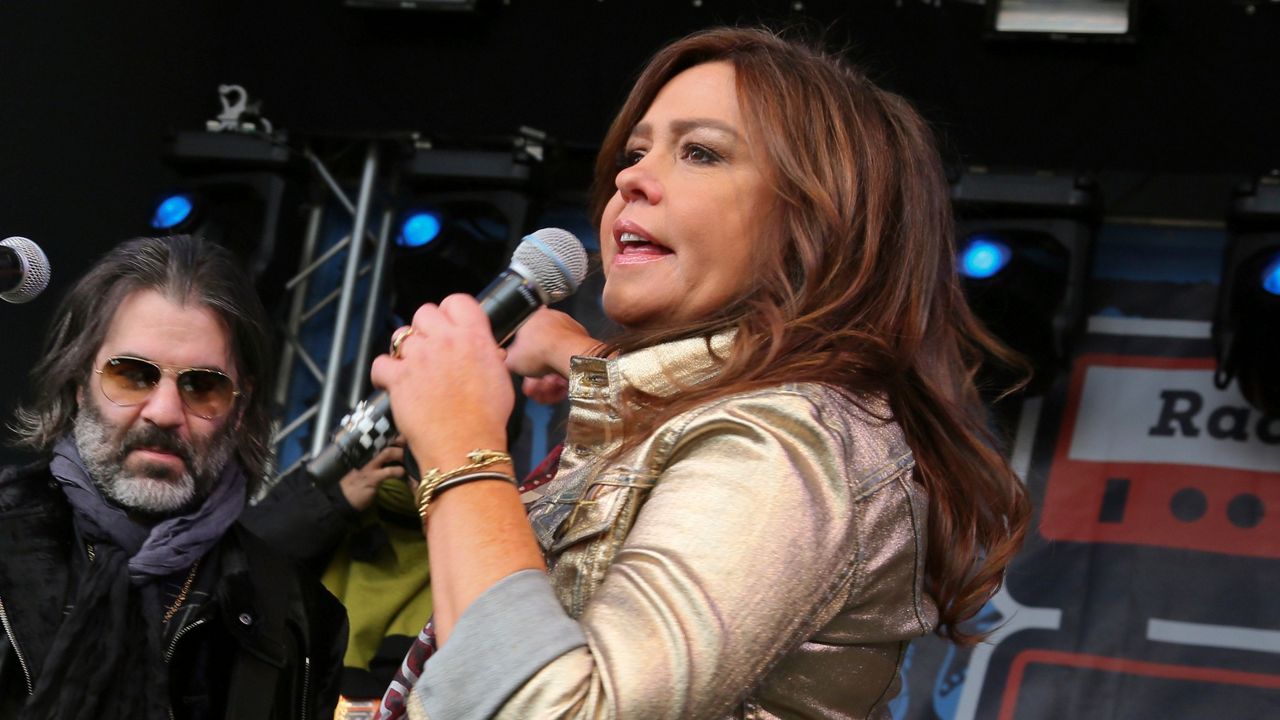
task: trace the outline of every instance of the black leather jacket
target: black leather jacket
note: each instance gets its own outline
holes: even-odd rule
[[[202,562],[201,571],[216,569],[208,579],[208,600],[171,630],[167,651],[175,718],[291,719],[332,717],[347,632],[345,609],[316,582],[300,578],[293,565],[253,534],[236,523]],[[84,561],[84,550],[76,540],[70,507],[48,472],[47,463],[0,470],[0,621],[0,719],[15,718],[30,693]],[[194,706],[184,699],[202,696],[208,699]]]

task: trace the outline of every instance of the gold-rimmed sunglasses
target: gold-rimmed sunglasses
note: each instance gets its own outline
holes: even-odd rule
[[[104,396],[115,405],[126,407],[141,404],[153,393],[166,371],[174,374],[181,400],[189,411],[204,419],[214,419],[229,412],[240,393],[231,378],[221,371],[207,368],[184,368],[162,365],[146,359],[128,356],[115,356],[107,359],[101,369],[96,370]]]

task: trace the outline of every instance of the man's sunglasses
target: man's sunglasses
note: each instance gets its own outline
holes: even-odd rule
[[[229,412],[240,392],[236,390],[232,379],[221,371],[203,368],[177,368],[130,356],[117,356],[107,359],[102,368],[96,371],[100,376],[100,386],[105,397],[117,406],[131,406],[141,404],[153,393],[165,371],[174,372],[181,401],[190,412],[204,419],[214,419]]]

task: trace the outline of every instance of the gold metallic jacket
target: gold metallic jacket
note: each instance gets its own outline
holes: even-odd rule
[[[913,457],[900,432],[882,401],[862,398],[863,410],[842,392],[819,384],[788,385],[729,396],[676,417],[649,434],[638,447],[603,465],[600,461],[625,439],[616,409],[625,386],[664,396],[713,376],[716,366],[706,340],[691,338],[611,359],[574,357],[570,386],[571,410],[566,447],[557,476],[531,506],[530,520],[550,562],[552,583],[563,607],[583,627],[588,643],[545,665],[507,701],[498,717],[689,718],[882,718],[899,688],[898,672],[909,641],[934,629],[936,606],[922,590],[928,505],[925,490],[912,480]],[[716,336],[714,352],[727,352],[730,337]]]

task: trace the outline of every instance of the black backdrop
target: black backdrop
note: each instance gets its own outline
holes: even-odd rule
[[[951,161],[1095,173],[1103,177],[1111,214],[1219,219],[1232,182],[1280,166],[1277,101],[1280,96],[1280,5],[1219,0],[1149,0],[1142,5],[1140,42],[1128,47],[982,40],[983,6],[958,0],[847,0],[843,2],[620,2],[616,0],[481,0],[478,12],[468,15],[347,9],[337,0],[214,0],[156,1],[18,0],[0,4],[0,236],[29,236],[48,252],[54,268],[51,290],[27,306],[0,305],[5,348],[0,355],[0,409],[6,417],[25,389],[25,375],[39,352],[39,338],[60,292],[111,244],[144,231],[151,204],[169,176],[160,156],[167,131],[200,128],[219,111],[215,88],[221,83],[239,83],[264,102],[263,113],[279,127],[294,131],[352,132],[414,130],[464,137],[508,133],[523,124],[584,147],[596,143],[640,64],[662,42],[709,24],[759,20],[816,29],[871,69],[880,82],[914,100],[941,133]],[[18,457],[5,447],[0,461]]]

